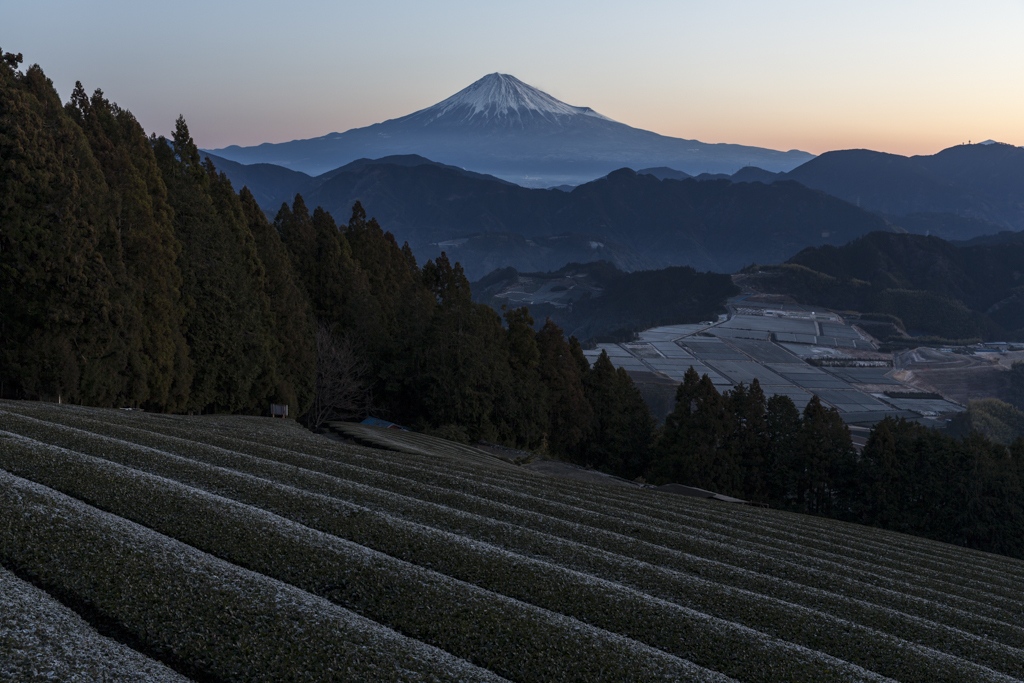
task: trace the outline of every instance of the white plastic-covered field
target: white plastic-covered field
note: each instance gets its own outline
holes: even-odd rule
[[[81,677],[105,660],[109,680],[192,678],[196,680],[839,681],[1005,681],[1024,680],[1024,562],[925,540],[816,518],[636,489],[549,478],[464,447],[404,433],[391,438],[404,452],[352,446],[309,433],[290,421],[237,417],[183,417],[23,402],[0,402],[0,565],[0,674],[32,672],[39,661]]]

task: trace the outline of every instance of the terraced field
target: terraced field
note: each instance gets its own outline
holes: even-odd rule
[[[37,680],[498,681],[694,680],[699,681],[1008,681],[1024,679],[1024,562],[911,537],[821,519],[642,490],[549,478],[471,450],[428,439],[405,453],[348,445],[311,434],[289,421],[235,417],[181,417],[22,402],[0,402],[0,564],[0,668],[0,679]]]

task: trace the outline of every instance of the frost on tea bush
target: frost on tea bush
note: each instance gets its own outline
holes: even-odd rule
[[[210,559],[293,590],[327,609],[347,611],[476,673],[522,680],[713,679],[722,675],[738,680],[867,680],[883,677],[904,681],[1015,680],[1024,678],[1024,563],[908,536],[811,517],[698,501],[647,491],[547,478],[458,446],[406,435],[411,452],[382,451],[333,442],[286,421],[218,416],[195,418],[0,401],[0,468],[56,490],[158,532],[169,543],[183,541]]]

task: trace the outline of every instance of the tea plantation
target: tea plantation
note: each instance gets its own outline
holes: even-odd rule
[[[350,445],[312,434],[289,421],[241,417],[185,417],[0,400],[0,680],[376,681],[1007,681],[1024,680],[1024,562],[908,536],[816,518],[645,490],[549,478],[472,449],[431,439],[398,452]]]

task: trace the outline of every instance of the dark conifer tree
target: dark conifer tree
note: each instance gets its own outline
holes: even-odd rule
[[[1024,506],[1020,474],[1020,454],[1024,442],[1012,444],[1009,449],[976,433],[958,439],[916,423],[888,418],[873,429],[861,456],[854,465],[854,472],[844,498],[849,508],[840,515],[853,521],[1018,557],[1024,556]]]
[[[539,373],[548,397],[548,413],[546,426],[548,449],[554,455],[572,460],[579,460],[581,448],[589,438],[593,427],[593,411],[587,399],[584,388],[584,377],[573,351],[573,343],[578,350],[580,344],[573,338],[567,343],[561,329],[549,319],[536,336],[539,358]],[[580,349],[579,356],[587,363]],[[585,369],[589,373],[589,364]]]
[[[618,445],[609,461],[608,471],[629,479],[634,479],[649,473],[651,466],[651,447],[655,435],[656,421],[638,388],[625,369],[620,367],[616,371],[619,402],[619,420],[622,427]]]
[[[130,311],[122,293],[125,276],[119,237],[111,217],[107,214],[108,192],[103,173],[92,154],[86,136],[65,111],[52,84],[37,65],[17,73],[18,56],[6,55],[0,67],[0,156],[5,170],[0,175],[0,307],[0,392],[12,396],[68,400],[96,405],[112,405],[123,395],[130,335],[120,333]]]
[[[846,497],[845,505],[852,519],[860,522],[895,529],[899,528],[901,486],[904,482],[903,459],[911,456],[904,443],[897,449],[898,426],[893,419],[886,419],[875,425],[859,458],[856,477]]]
[[[416,273],[415,263],[408,245],[401,249],[392,234],[383,230],[374,218],[367,221],[365,211],[360,203],[356,202],[344,233],[351,250],[351,256],[367,274],[369,285],[388,331],[395,328],[403,297],[414,280]]]
[[[78,82],[65,111],[81,126],[102,169],[109,189],[106,210],[113,219],[120,242],[125,271],[123,290],[130,310],[121,329],[129,348],[125,372],[125,395],[117,402],[159,410],[173,410],[182,406],[190,381],[187,346],[181,331],[182,317],[180,294],[181,277],[177,262],[180,246],[174,235],[171,210],[152,148],[143,130],[131,113],[106,100],[98,88],[89,99]]]
[[[792,399],[787,396],[779,394],[767,399],[766,420],[766,443],[764,484],[766,488],[768,502],[774,507],[789,509],[795,505],[797,488],[798,464],[800,459],[798,454],[801,429],[801,416]]]
[[[676,482],[711,490],[719,483],[718,478],[731,475],[734,470],[732,455],[725,447],[730,427],[723,399],[706,374],[700,378],[692,367],[685,373],[683,382],[677,389],[675,409],[667,418],[657,449],[653,472],[655,480],[663,483]]]
[[[623,368],[615,369],[606,353],[602,351],[586,380],[585,387],[593,412],[593,430],[584,450],[583,464],[625,477],[634,478],[645,473],[650,466],[650,446],[655,423],[650,411],[632,380]]]
[[[1024,502],[1021,484],[1016,475],[1013,459],[1005,447],[989,440],[977,432],[959,440],[959,475],[955,480],[961,485],[952,490],[961,494],[954,526],[958,533],[950,540],[960,545],[1021,557],[1024,553]],[[942,539],[942,528],[923,529],[926,535]]]
[[[697,408],[696,398],[701,377],[691,365],[684,375],[683,382],[677,387],[676,392],[674,409],[666,418],[655,451],[655,457],[652,472],[653,477],[658,483],[683,482],[683,477],[688,476],[692,467],[690,452],[692,448],[690,431],[691,415]]]
[[[154,149],[174,213],[175,233],[182,246],[180,264],[183,279],[182,292],[186,307],[185,328],[193,366],[193,380],[187,406],[190,411],[218,411],[233,412],[258,410],[255,396],[263,396],[257,388],[268,364],[269,351],[265,324],[268,308],[264,294],[263,273],[239,201],[226,178],[214,172],[212,164],[204,166],[183,118],[178,118],[172,144],[161,138],[154,140]]]
[[[495,406],[492,421],[502,441],[518,448],[537,449],[544,441],[548,419],[548,397],[546,388],[541,379],[540,356],[532,319],[526,307],[507,311],[504,316],[506,322],[505,341],[508,360],[505,381],[498,380],[505,386],[494,393]]]
[[[584,354],[579,340],[574,336],[570,336],[568,340],[571,355],[579,370],[581,378],[585,380],[589,375],[591,371],[591,366]]]
[[[765,461],[767,453],[768,434],[766,398],[756,377],[748,388],[741,384],[725,395],[726,413],[731,415],[731,432],[728,438],[728,449],[732,455],[734,486],[735,495],[750,501],[764,501],[767,496],[765,477]]]
[[[408,246],[399,247],[393,235],[383,230],[374,218],[368,220],[361,204],[356,202],[342,238],[346,243],[352,258],[365,276],[365,286],[372,298],[372,306],[364,307],[352,322],[360,327],[357,333],[368,353],[374,357],[374,362],[383,368],[389,368],[396,362],[397,356],[404,354],[403,337],[411,331],[409,325],[419,317],[418,308],[425,302],[422,298],[423,286],[415,260]]]
[[[302,415],[312,403],[316,361],[315,328],[308,298],[294,269],[289,255],[278,234],[271,226],[249,190],[244,187],[239,195],[243,211],[265,273],[264,284],[270,317],[267,322],[271,358],[273,365],[269,401],[289,405],[293,415]]]
[[[1009,451],[1013,465],[1013,469],[1021,486],[1024,487],[1024,437],[1019,437],[1010,444]]]
[[[606,465],[609,459],[609,451],[616,445],[606,440],[619,425],[615,424],[616,411],[616,376],[615,369],[606,353],[602,351],[587,376],[585,387],[587,397],[592,409],[593,417],[592,435],[582,454],[583,458],[580,463],[588,467],[599,468]]]
[[[437,302],[420,347],[417,377],[423,419],[436,426],[453,425],[463,426],[472,439],[497,440],[499,437],[491,421],[494,393],[500,386],[496,379],[504,376],[502,365],[507,374],[508,358],[503,341],[504,333],[500,319],[491,308],[473,303],[468,282],[460,265],[452,265],[443,252],[435,261],[427,261],[422,270],[422,280]]]
[[[315,319],[326,324],[334,334],[355,344],[359,353],[365,353],[379,342],[382,335],[379,310],[370,288],[366,273],[353,258],[349,243],[329,213],[318,206],[311,216],[300,194],[296,196],[291,210],[284,204],[275,219],[275,226],[291,256],[293,267],[302,280]]]
[[[1011,364],[1009,375],[1009,389],[1006,401],[1020,410],[1024,410],[1024,361],[1016,361]]]
[[[849,431],[836,410],[823,406],[817,396],[812,396],[803,414],[799,452],[796,504],[797,510],[826,515],[832,513],[836,490],[844,486],[849,476],[854,453]]]
[[[415,279],[405,285],[405,295],[401,297],[393,335],[367,357],[372,358],[375,369],[375,383],[372,389],[376,404],[396,417],[411,423],[416,421],[427,422],[418,392],[418,374],[426,361],[426,354],[423,345],[433,324],[439,306],[435,294],[425,286],[422,274],[409,252],[407,264]]]
[[[93,157],[104,176],[105,186],[102,194],[95,194],[90,199],[95,208],[95,216],[110,228],[102,231],[99,247],[103,260],[113,279],[109,294],[112,307],[118,313],[105,328],[114,344],[110,369],[117,368],[117,375],[106,378],[110,385],[109,394],[99,400],[103,403],[136,405],[146,399],[148,393],[144,375],[142,381],[135,381],[144,370],[141,358],[141,316],[133,301],[132,287],[124,261],[123,232],[119,218],[121,199],[119,189],[105,183],[110,178],[117,184],[122,176],[131,175],[131,166],[122,150],[118,149],[107,137],[80,81],[72,94],[71,101],[65,107],[66,112],[82,131]],[[102,104],[101,93],[97,103]]]
[[[312,303],[313,295],[317,290],[318,262],[316,233],[309,212],[301,195],[297,194],[293,201],[293,206],[289,207],[287,203],[283,203],[275,218],[274,226],[289,254],[293,267]]]
[[[344,233],[340,231],[332,216],[321,207],[316,207],[312,216],[317,258],[316,273],[318,280],[314,308],[317,318],[328,322],[340,336],[354,343],[358,354],[365,356],[387,344],[390,338],[379,303],[380,299],[370,280],[372,270],[364,267],[354,256],[352,249]]]

